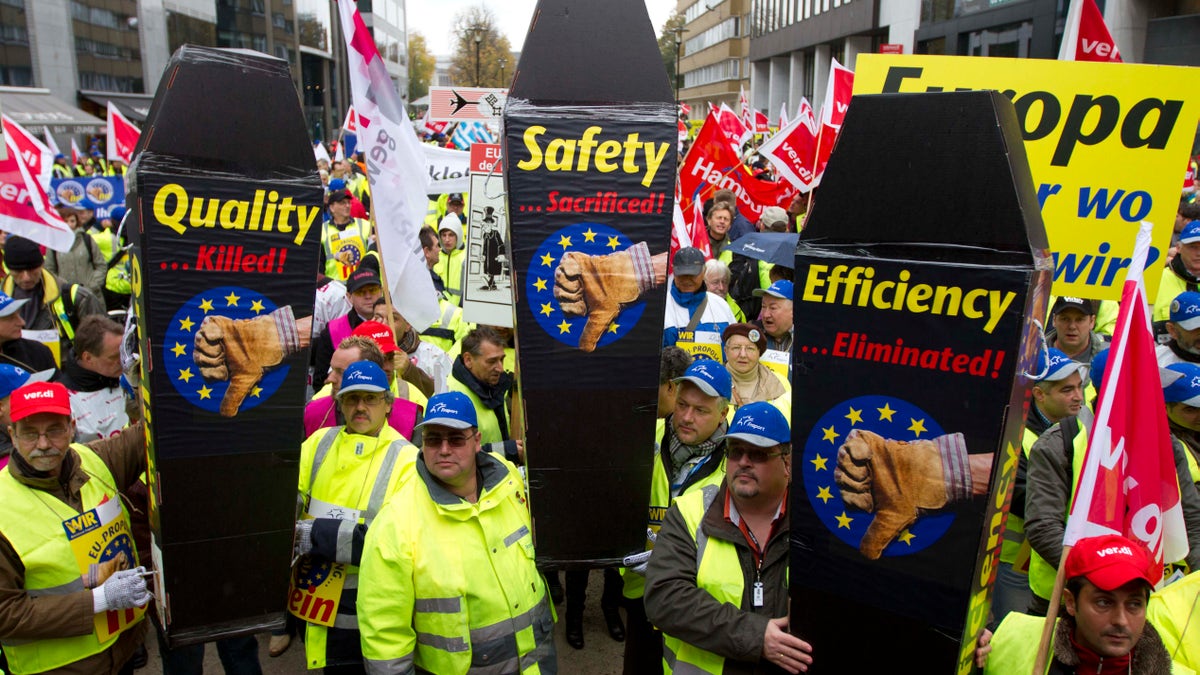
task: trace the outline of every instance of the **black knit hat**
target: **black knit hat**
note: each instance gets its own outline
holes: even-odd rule
[[[34,241],[17,236],[9,236],[4,246],[4,262],[9,269],[15,271],[29,270],[41,267],[44,263],[44,257],[38,245]]]

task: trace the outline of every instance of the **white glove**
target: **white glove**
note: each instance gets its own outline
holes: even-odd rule
[[[111,576],[98,588],[92,589],[94,613],[101,613],[111,610],[131,609],[147,604],[152,598],[143,576],[146,572],[145,567],[140,566],[134,569],[117,571]]]
[[[313,519],[305,519],[296,522],[295,528],[294,549],[294,555],[301,556],[309,554],[313,548],[311,533],[315,520]]]
[[[631,572],[644,576],[648,562],[652,554],[652,550],[646,550],[644,551],[626,556],[623,560],[623,565]],[[651,529],[647,527],[647,539],[652,544],[657,540],[657,534]]]

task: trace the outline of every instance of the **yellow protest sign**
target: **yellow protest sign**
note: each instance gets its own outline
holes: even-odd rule
[[[1014,101],[1053,259],[1055,294],[1118,301],[1140,221],[1154,224],[1153,247],[1148,255],[1146,280],[1148,298],[1155,299],[1176,214],[1186,162],[1200,117],[1200,99],[1187,93],[1200,90],[1200,68],[996,58],[863,54],[858,57],[853,94],[896,93],[996,89]],[[970,148],[964,148],[964,165],[970,167]]]
[[[63,526],[82,575],[86,580],[92,566],[97,566],[99,570],[97,582],[101,583],[116,571],[133,568],[138,564],[129,521],[117,498],[103,502],[95,508],[65,520]],[[94,615],[94,630],[101,644],[141,620],[146,610],[143,606],[129,609],[111,610]]]

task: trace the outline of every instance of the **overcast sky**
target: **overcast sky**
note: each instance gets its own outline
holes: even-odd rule
[[[496,17],[499,28],[508,38],[514,50],[521,50],[537,0],[406,0],[408,31],[422,32],[432,53],[436,56],[450,56],[452,49],[452,37],[450,33],[456,15],[471,6],[485,5]],[[656,37],[675,6],[675,0],[645,0]],[[604,0],[588,0],[595,2]]]

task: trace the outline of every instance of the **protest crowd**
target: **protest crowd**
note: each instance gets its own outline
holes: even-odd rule
[[[277,570],[298,580],[315,569],[336,569],[337,584],[322,584],[299,608],[280,597],[287,623],[269,636],[269,657],[302,648],[307,668],[328,673],[556,673],[560,666],[553,624],[564,621],[566,647],[586,650],[583,617],[591,577],[608,636],[624,645],[623,673],[798,673],[820,666],[822,651],[788,628],[798,609],[789,596],[793,470],[793,376],[796,292],[793,251],[820,188],[788,178],[737,114],[714,109],[697,134],[680,111],[679,182],[710,152],[736,154],[738,183],[684,189],[669,256],[626,253],[641,291],[665,295],[652,470],[645,546],[600,573],[538,565],[530,509],[514,328],[468,321],[470,192],[430,194],[418,242],[439,310],[436,322],[418,331],[397,307],[373,216],[372,189],[363,155],[321,145],[315,153],[324,192],[312,317],[207,318],[195,327],[194,361],[201,373],[234,367],[234,355],[262,371],[307,347],[310,354],[298,477],[293,569]],[[133,320],[128,322],[134,278],[128,210],[117,206],[100,218],[90,209],[58,205],[54,211],[71,230],[71,246],[61,253],[15,233],[3,234],[0,309],[0,521],[0,671],[16,673],[131,673],[146,666],[151,630],[166,674],[202,673],[203,644],[174,648],[157,632],[146,447]],[[986,627],[974,639],[976,665],[986,673],[1031,672],[1046,614],[1056,615],[1048,654],[1050,674],[1179,673],[1200,671],[1200,285],[1200,206],[1194,186],[1182,192],[1169,255],[1145,273],[1162,276],[1151,317],[1164,404],[1156,413],[1169,430],[1188,553],[1162,567],[1140,542],[1118,535],[1086,536],[1064,553],[1064,533],[1096,416],[1120,308],[1117,302],[1062,296],[1051,299],[1031,392]],[[945,481],[932,487],[940,504],[985,493],[988,483],[949,469],[954,449],[941,445],[901,468],[884,466],[882,449],[866,449],[847,438],[830,461],[844,502],[873,512],[873,483],[933,465]],[[77,548],[90,540],[67,537],[94,511],[104,524],[127,522],[129,552],[80,569]],[[596,302],[590,281],[616,258],[565,255],[553,274],[559,304]],[[125,175],[126,166],[98,148],[73,163],[59,153],[50,169],[56,177]],[[262,673],[256,636],[219,638],[215,645],[227,673]],[[422,143],[453,147],[458,135],[417,122]],[[270,356],[255,351],[252,333],[277,331]],[[800,114],[817,150],[820,124],[811,107]],[[491,272],[484,291],[514,272],[509,261]],[[232,417],[241,401],[227,395],[220,414]],[[781,242],[781,258],[761,254],[765,242]],[[309,601],[332,608],[320,617]]]

